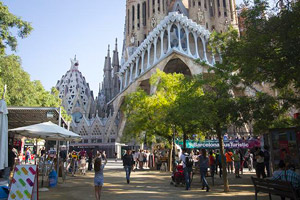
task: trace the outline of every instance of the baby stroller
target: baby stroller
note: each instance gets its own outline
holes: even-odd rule
[[[182,165],[176,165],[171,177],[172,179],[171,185],[172,184],[176,185],[174,186],[177,187],[181,183],[182,185],[185,184],[184,172],[183,167]]]

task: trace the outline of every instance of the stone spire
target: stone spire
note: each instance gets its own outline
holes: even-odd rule
[[[76,54],[74,58],[75,59],[70,59],[71,63],[71,70],[78,70],[79,63],[77,59],[76,58]]]
[[[110,45],[108,45],[108,49],[107,56],[105,57],[104,72],[110,70],[111,70],[111,64],[110,49]]]
[[[113,55],[112,66],[114,67],[115,66],[119,66],[119,61],[118,50],[117,37],[116,39],[115,46],[115,50],[113,51]]]
[[[113,95],[112,98],[116,96],[119,92],[120,91],[119,87],[120,89],[119,79],[117,75],[117,73],[118,73],[120,69],[119,61],[118,48],[117,43],[117,39],[116,37],[115,50],[113,52],[113,64],[112,62],[113,70],[113,77],[112,84],[113,82],[112,91],[113,91],[112,94]]]
[[[106,103],[112,99],[112,71],[111,62],[110,51],[110,47],[108,44],[108,49],[107,56],[105,58],[104,72],[103,87],[102,87],[104,94],[106,102]]]

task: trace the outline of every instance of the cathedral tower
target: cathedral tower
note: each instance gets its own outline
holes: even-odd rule
[[[227,26],[232,25],[237,28],[237,20],[236,7],[235,0],[189,0],[189,18],[196,22],[197,23],[203,26],[208,30],[211,31],[215,30],[219,32],[222,32],[227,31]]]
[[[118,94],[120,90],[120,85],[119,80],[118,73],[120,69],[119,58],[118,51],[118,47],[117,40],[116,38],[115,46],[115,50],[113,51],[112,66],[113,70],[112,83],[112,98]]]
[[[105,56],[104,71],[103,86],[102,90],[103,90],[106,102],[109,102],[112,98],[112,72],[111,63],[110,50],[110,46],[108,46],[108,52],[106,58]]]

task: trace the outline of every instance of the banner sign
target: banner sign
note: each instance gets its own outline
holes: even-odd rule
[[[36,165],[17,165],[15,168],[10,191],[8,200],[37,200],[38,198],[38,189],[37,178],[38,174],[37,167]]]
[[[261,141],[257,139],[252,139],[250,140],[224,140],[224,147],[227,148],[233,149],[237,149],[241,148],[250,149],[254,147],[260,147],[261,143]],[[208,148],[215,149],[219,148],[219,144],[218,140],[211,140],[199,141],[187,140],[186,143],[186,148]],[[182,147],[183,145],[183,141],[181,141],[177,140],[176,143],[177,144]]]

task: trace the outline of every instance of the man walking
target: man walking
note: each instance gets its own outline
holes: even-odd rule
[[[189,190],[190,189],[191,179],[191,175],[193,163],[192,159],[186,150],[187,149],[183,149],[182,151],[182,155],[180,157],[180,161],[184,162],[183,163],[183,167],[185,180],[186,186],[186,190]]]
[[[133,157],[131,151],[132,150],[127,150],[125,155],[123,157],[123,164],[126,174],[126,178],[128,185],[130,182],[130,175],[132,167],[134,163]]]

